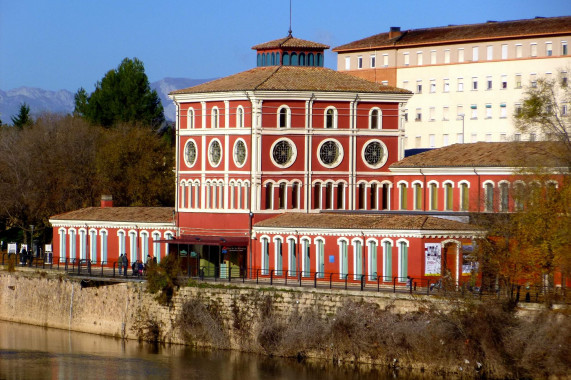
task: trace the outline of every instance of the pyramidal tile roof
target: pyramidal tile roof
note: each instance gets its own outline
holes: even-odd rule
[[[255,227],[284,228],[314,228],[337,229],[369,229],[428,230],[432,231],[439,230],[444,230],[448,231],[453,230],[469,231],[480,230],[475,226],[467,223],[425,215],[374,214],[324,213],[317,214],[295,213],[286,213],[255,223]]]
[[[128,222],[151,223],[169,223],[174,224],[173,216],[174,208],[170,207],[89,207],[53,216],[50,219],[51,221],[66,220],[97,221],[112,222]]]
[[[251,48],[254,50],[272,49],[283,48],[295,48],[322,49],[329,49],[329,46],[324,44],[319,43],[301,39],[290,36],[282,38],[256,45]]]
[[[529,19],[508,21],[489,21],[485,23],[460,25],[452,25],[439,27],[404,30],[398,36],[390,38],[388,32],[378,34],[345,44],[334,48],[333,51],[341,52],[346,51],[388,47],[398,47],[447,43],[455,41],[480,40],[487,40],[534,35],[568,34],[571,30],[571,16]]]
[[[183,94],[235,91],[308,91],[341,92],[386,93],[412,94],[410,91],[390,86],[383,85],[326,68],[320,67],[285,66],[269,66],[256,68],[226,77],[192,87],[171,92],[172,95]]]
[[[431,150],[407,157],[391,165],[390,169],[409,168],[450,167],[535,167],[539,165],[552,167],[565,166],[565,157],[561,155],[567,152],[560,143],[549,141],[539,142],[485,142],[457,144]]]

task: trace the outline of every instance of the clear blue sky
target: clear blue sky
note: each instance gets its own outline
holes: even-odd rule
[[[289,26],[289,0],[211,0],[207,1],[185,0],[155,1],[151,0],[0,0],[0,89],[7,90],[21,86],[38,87],[51,90],[65,89],[75,92],[81,85],[89,92],[93,91],[95,82],[101,79],[107,71],[117,67],[124,57],[137,57],[143,61],[149,80],[155,81],[165,77],[206,78],[221,77],[248,69],[255,65],[255,56],[250,46],[286,36]],[[390,26],[399,26],[404,29],[484,22],[488,20],[510,20],[543,16],[571,15],[571,1],[565,0],[448,0],[409,0],[391,1],[369,0],[293,0],[293,34],[297,37],[328,44],[333,47],[388,30]],[[336,68],[336,55],[331,53],[326,56],[326,67]]]

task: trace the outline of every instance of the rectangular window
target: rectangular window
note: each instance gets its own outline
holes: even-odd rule
[[[447,48],[444,52],[444,63],[448,64],[449,62],[450,64],[450,50],[448,49]]]
[[[443,120],[445,121],[449,120],[449,108],[448,106],[444,106],[443,109]]]
[[[515,46],[516,50],[516,58],[522,58],[523,56],[523,48],[521,44],[518,44]]]
[[[529,137],[529,141],[536,141],[536,134],[534,133],[530,133]]]
[[[472,80],[472,90],[477,90],[478,88],[478,79],[477,77],[473,77]]]
[[[493,60],[493,47],[492,45],[488,45],[486,50],[487,52],[487,60]]]
[[[522,75],[520,74],[516,74],[515,77],[515,88],[517,89],[521,89],[522,87]]]
[[[347,56],[345,58],[345,70],[350,70],[350,58],[351,57]]]
[[[507,140],[507,134],[505,133],[500,133],[500,142],[506,142]]]
[[[506,103],[501,103],[500,106],[500,118],[506,118],[507,116],[507,110]]]
[[[419,66],[423,65],[423,59],[422,52],[417,52],[417,65]]]
[[[515,113],[516,115],[520,115],[522,112],[522,105],[518,103],[516,103],[515,106]]]
[[[530,46],[530,56],[532,57],[536,57],[537,55],[537,45],[536,43],[532,43]]]
[[[436,64],[436,51],[434,50],[433,49],[430,53],[430,64]]]
[[[562,41],[561,44],[561,55],[567,55],[568,53],[568,46],[566,41]]]
[[[447,93],[448,92],[449,92],[450,85],[449,80],[450,79],[444,79],[444,83],[443,92]]]
[[[458,62],[460,63],[464,62],[464,50],[465,49],[461,48],[459,49],[458,50]]]
[[[435,146],[435,136],[434,134],[430,134],[429,137],[429,147],[434,148]]]
[[[507,89],[507,75],[502,75],[501,78],[501,89]]]
[[[477,105],[471,105],[471,119],[477,119]]]
[[[457,90],[458,92],[462,92],[463,90],[463,78],[458,78],[458,85]]]
[[[486,104],[486,118],[488,119],[492,118],[492,105],[490,104]]]
[[[501,47],[501,59],[505,60],[506,59],[508,58],[508,45],[506,44],[502,44]]]
[[[536,88],[537,86],[537,74],[533,73],[531,74],[530,75],[530,85],[532,88]]]
[[[415,121],[422,121],[422,115],[421,108],[417,108],[416,110],[416,114]]]
[[[552,56],[553,54],[552,44],[551,42],[547,42],[546,45],[546,56]]]
[[[449,144],[449,135],[447,134],[443,134],[443,146],[448,146]]]
[[[520,133],[516,133],[514,136],[514,141],[521,141],[521,135]]]
[[[429,110],[429,121],[435,121],[435,107],[430,107]]]
[[[403,87],[403,89],[407,89],[408,91],[409,87],[408,86],[409,82],[405,80],[406,81],[403,81],[402,89]]]
[[[479,48],[480,47],[476,46],[472,48],[472,61],[474,61],[474,62],[479,60]]]
[[[561,106],[561,115],[565,116],[566,114],[567,116],[568,110],[568,106],[565,104]]]
[[[472,143],[476,143],[478,141],[478,137],[477,133],[472,133],[471,136],[471,141]]]
[[[486,82],[486,89],[488,90],[492,90],[492,77],[488,76]]]
[[[463,133],[457,133],[457,143],[461,144],[465,142],[464,141]]]
[[[371,55],[370,58],[370,66],[371,68],[375,68],[376,66],[376,57],[375,55]]]
[[[421,136],[416,136],[415,139],[415,146],[416,148],[420,148],[421,146]]]
[[[457,116],[459,116],[458,119],[459,120],[464,116],[463,105],[458,105],[457,108]]]
[[[363,60],[362,56],[358,56],[357,60],[358,62],[358,69],[362,69],[363,67]]]
[[[383,54],[383,67],[388,67],[389,58],[388,54]]]
[[[388,86],[388,81],[385,80],[380,83],[383,85]]]
[[[430,93],[435,93],[436,91],[436,82],[435,80],[431,80],[430,83]]]
[[[417,81],[416,88],[416,92],[417,94],[421,94],[422,92],[422,81],[418,80]]]
[[[409,66],[410,64],[410,57],[409,53],[404,53],[404,64],[405,66]]]
[[[488,133],[487,135],[486,133],[486,142],[492,142],[492,134]]]

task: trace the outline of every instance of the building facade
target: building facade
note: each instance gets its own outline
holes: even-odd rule
[[[388,32],[369,37],[334,48],[338,55],[338,70],[366,79],[410,90],[414,93],[403,114],[405,133],[405,148],[432,148],[467,142],[497,142],[524,140],[532,141],[545,138],[533,134],[522,136],[514,130],[512,116],[517,113],[526,87],[536,85],[539,77],[567,82],[571,65],[568,46],[571,36],[571,17],[555,17],[501,22],[491,21],[482,24],[460,25],[401,31],[399,27],[394,27]],[[561,113],[567,115],[569,105],[563,103]]]

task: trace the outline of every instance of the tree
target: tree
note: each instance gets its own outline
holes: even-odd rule
[[[22,103],[20,106],[19,112],[16,116],[12,116],[11,118],[13,125],[19,129],[23,129],[24,127],[28,126],[32,123],[32,119],[30,117],[29,112],[30,114],[30,109],[28,105],[26,103]]]
[[[82,87],[75,95],[75,114],[85,117],[89,122],[106,127],[111,127],[121,123],[135,123],[139,125],[149,126],[156,129],[165,121],[163,108],[156,90],[151,90],[149,82],[144,70],[143,63],[136,58],[132,59],[125,58],[116,70],[110,70],[96,86],[95,90],[89,97]]]

